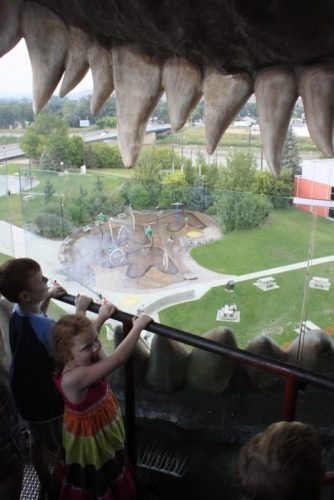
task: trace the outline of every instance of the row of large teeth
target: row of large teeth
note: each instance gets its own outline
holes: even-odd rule
[[[91,112],[95,115],[115,89],[116,96],[119,144],[124,166],[134,166],[139,153],[149,118],[162,94],[166,93],[171,123],[174,130],[182,128],[194,106],[204,95],[207,148],[209,154],[213,153],[223,133],[253,92],[255,93],[264,153],[269,167],[276,176],[280,173],[282,151],[291,117],[298,96],[302,97],[306,119],[311,137],[326,156],[333,156],[334,86],[334,66],[330,64],[295,68],[273,67],[259,71],[252,79],[247,73],[227,74],[210,67],[198,68],[182,58],[172,57],[163,64],[146,57],[133,46],[124,46],[108,49],[101,46],[88,35],[76,28],[67,26],[60,18],[45,8],[30,1],[23,4],[23,0],[0,0],[0,57],[11,49],[23,35],[27,45],[33,73],[33,108],[36,113],[47,103],[62,77],[60,96],[64,96],[78,84],[90,67],[93,78],[93,93],[91,101]]]
[[[138,385],[144,384],[159,391],[174,392],[186,389],[214,396],[218,395],[231,388],[235,380],[235,376],[239,377],[238,386],[242,387],[245,379],[242,373],[246,373],[252,382],[253,386],[262,390],[277,388],[277,384],[283,384],[283,378],[247,364],[240,364],[239,369],[236,363],[227,358],[216,355],[198,348],[193,348],[190,354],[182,343],[154,334],[150,351],[140,342],[136,347],[134,354],[134,360],[135,380]],[[244,350],[253,354],[299,367],[328,376],[333,373],[334,351],[331,340],[326,332],[315,330],[305,335],[301,344],[298,336],[285,351],[273,340],[265,335],[259,335],[249,342]],[[231,329],[221,327],[216,327],[202,335],[208,340],[214,341],[223,346],[238,347],[236,336]],[[115,334],[115,347],[123,340],[122,327],[116,327]],[[113,379],[113,384],[123,384],[123,376],[119,373]]]

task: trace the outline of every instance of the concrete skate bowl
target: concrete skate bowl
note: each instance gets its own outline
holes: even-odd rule
[[[193,246],[220,237],[220,230],[209,217],[202,213],[185,210],[167,210],[162,211],[136,212],[116,218],[112,218],[107,221],[86,226],[73,237],[65,239],[60,252],[60,259],[64,267],[64,271],[70,278],[96,290],[117,288],[117,292],[129,289],[158,288],[183,281],[192,272],[189,268],[189,249]]]

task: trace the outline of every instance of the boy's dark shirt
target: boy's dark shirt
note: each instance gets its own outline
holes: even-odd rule
[[[15,309],[10,318],[9,329],[9,337],[11,350],[13,358],[10,370],[10,383],[16,405],[23,419],[30,421],[41,421],[53,419],[63,414],[63,403],[62,398],[53,381],[54,363],[46,348],[38,338],[31,323],[29,316],[20,315]]]

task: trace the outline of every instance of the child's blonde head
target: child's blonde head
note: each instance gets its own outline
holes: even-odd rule
[[[321,446],[319,436],[312,426],[298,422],[279,422],[269,426],[262,432],[250,439],[241,449],[237,465],[237,470],[239,482],[243,495],[243,499],[262,500],[317,500],[320,496],[321,483],[323,474]]]
[[[57,369],[58,372],[62,370],[65,364],[72,359],[71,349],[73,345],[73,339],[81,335],[84,339],[92,325],[92,322],[86,317],[79,315],[67,315],[63,317],[56,323],[54,331],[54,347]]]

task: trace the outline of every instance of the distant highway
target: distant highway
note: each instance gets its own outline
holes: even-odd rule
[[[70,135],[77,135],[81,136],[85,144],[93,142],[99,142],[109,140],[113,140],[117,139],[117,128],[112,130],[102,130],[78,133],[72,134]],[[25,157],[25,153],[21,149],[18,144],[9,144],[4,146],[0,145],[0,161],[1,163],[18,158]],[[166,124],[164,125],[149,125],[146,130],[146,133],[155,133],[158,135],[167,133],[171,131],[171,124]]]

